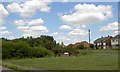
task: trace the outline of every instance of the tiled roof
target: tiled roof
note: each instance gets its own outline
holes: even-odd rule
[[[120,35],[115,35],[117,36],[113,37],[113,39],[120,39]]]
[[[103,42],[109,39],[110,38],[112,38],[112,36],[108,36],[110,37],[102,37],[95,40],[94,42]]]

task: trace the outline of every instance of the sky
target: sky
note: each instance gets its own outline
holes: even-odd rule
[[[38,37],[41,35],[46,35],[53,36],[56,41],[60,43],[62,42],[66,45],[73,43],[84,41],[88,41],[88,29],[90,29],[91,41],[91,43],[96,39],[103,36],[109,36],[107,35],[113,36],[117,35],[118,31],[118,3],[116,2],[69,2],[68,0],[64,0],[64,2],[53,2],[50,0],[28,0],[30,1],[18,2],[2,2],[0,5],[0,25],[1,23],[0,30],[0,37],[4,37],[9,39],[13,39],[22,37],[26,37],[30,36],[34,37]]]

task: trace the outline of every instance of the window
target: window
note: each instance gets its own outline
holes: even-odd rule
[[[114,42],[114,39],[111,41]]]
[[[103,43],[103,45],[106,45],[106,43]]]
[[[96,44],[99,45],[99,43]]]

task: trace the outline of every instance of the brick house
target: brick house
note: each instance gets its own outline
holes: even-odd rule
[[[86,41],[81,41],[83,42],[78,42],[74,44],[69,44],[68,47],[77,48],[81,46],[82,44],[85,48],[89,48],[90,46],[88,42]]]
[[[111,42],[112,36],[107,35],[109,36],[105,37],[103,37],[99,38],[94,41],[95,49],[107,49],[112,48]]]

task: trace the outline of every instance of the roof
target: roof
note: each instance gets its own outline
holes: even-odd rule
[[[103,42],[113,37],[111,36],[107,36],[109,37],[102,37],[95,40],[94,42]]]
[[[120,35],[115,35],[117,36],[113,37],[113,39],[120,39]]]

